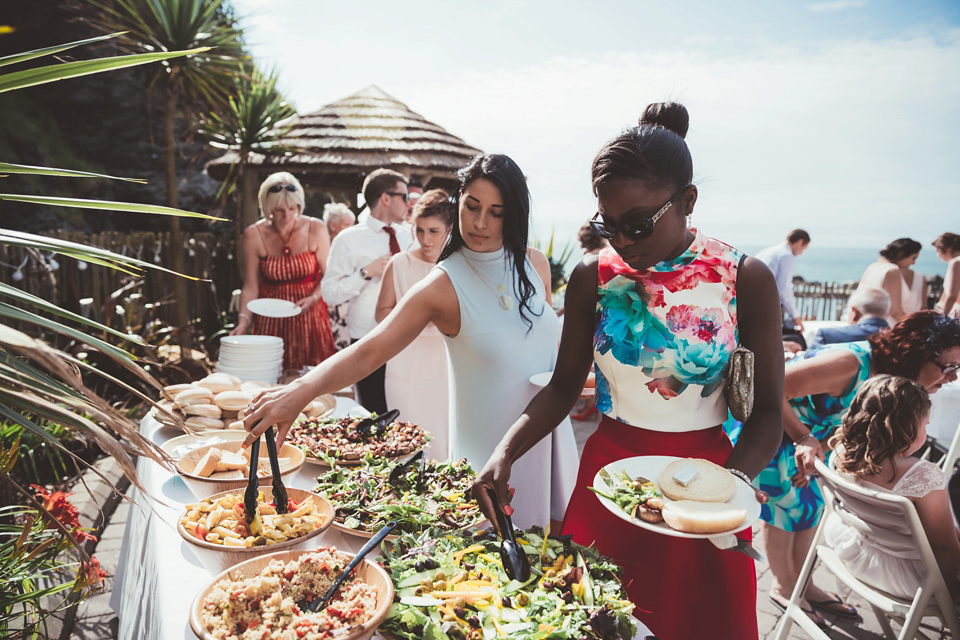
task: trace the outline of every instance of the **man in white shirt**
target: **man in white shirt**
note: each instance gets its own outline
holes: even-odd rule
[[[327,261],[327,270],[323,277],[321,292],[328,307],[348,302],[347,329],[352,342],[356,342],[376,326],[375,311],[383,271],[392,254],[410,249],[413,242],[411,231],[402,224],[407,211],[407,179],[400,173],[387,169],[379,169],[370,173],[364,181],[362,191],[370,216],[363,216],[358,224],[341,231],[332,243]],[[356,384],[356,400],[368,410],[381,413],[387,410],[383,385],[385,365]]]
[[[770,269],[775,277],[777,283],[781,305],[785,316],[785,330],[803,332],[803,322],[796,309],[793,291],[793,277],[795,257],[800,255],[808,248],[810,241],[810,235],[803,229],[795,229],[789,233],[784,243],[766,248],[757,253],[756,258],[766,264]]]

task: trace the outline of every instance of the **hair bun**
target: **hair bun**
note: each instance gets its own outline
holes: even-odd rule
[[[687,110],[682,104],[673,102],[650,103],[645,109],[639,121],[639,125],[661,126],[684,138],[688,130],[689,124],[689,115]]]

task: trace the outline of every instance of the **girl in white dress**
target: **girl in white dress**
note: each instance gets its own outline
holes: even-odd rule
[[[538,390],[529,381],[530,375],[554,370],[560,331],[559,321],[551,307],[549,263],[543,253],[528,246],[530,196],[523,173],[510,157],[497,154],[479,155],[458,173],[457,218],[439,265],[405,294],[393,311],[364,338],[325,361],[303,377],[282,388],[261,394],[247,410],[244,425],[250,432],[242,445],[248,446],[271,425],[277,425],[278,442],[282,442],[302,407],[318,395],[347,387],[387,362],[415,339],[432,322],[446,338],[450,379],[450,457],[465,457],[475,470],[482,467],[512,422]],[[552,436],[520,458],[517,468],[524,470],[512,505],[516,510],[515,525],[524,528],[562,517],[577,474],[578,455],[569,419]]]
[[[387,407],[400,410],[400,419],[420,425],[433,437],[424,451],[429,458],[441,461],[448,460],[449,404],[447,354],[443,336],[434,324],[429,324],[414,341],[387,363],[384,385]],[[398,301],[417,283],[425,278],[435,266],[450,234],[456,209],[447,192],[441,189],[433,189],[423,194],[413,209],[412,220],[419,247],[413,250],[396,254],[385,268],[376,310],[376,320],[381,323],[396,306]]]
[[[928,394],[923,386],[906,378],[879,374],[862,385],[843,420],[842,426],[830,443],[836,451],[835,469],[850,476],[867,488],[885,490],[909,498],[914,504],[947,586],[955,601],[960,597],[960,542],[951,513],[944,475],[935,464],[910,456],[925,443],[931,405]],[[892,595],[912,599],[919,587],[923,566],[919,556],[887,549],[882,542],[842,522],[838,516],[832,514],[824,523],[827,543],[834,548],[846,567],[860,580]]]

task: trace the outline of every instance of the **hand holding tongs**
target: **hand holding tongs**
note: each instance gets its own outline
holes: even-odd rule
[[[501,561],[509,578],[525,583],[530,577],[531,570],[529,560],[522,548],[516,540],[510,515],[507,515],[501,507],[495,492],[492,488],[488,488],[488,494],[494,508],[497,520],[497,524],[502,540],[500,548]]]
[[[389,482],[392,486],[396,486],[399,481],[414,463],[419,462],[419,466],[415,483],[416,489],[419,492],[421,488],[426,459],[422,449],[408,460],[395,466],[391,471],[389,478]]]
[[[316,612],[320,610],[325,606],[354,568],[362,561],[365,556],[385,539],[392,529],[397,525],[397,521],[391,521],[379,530],[361,549],[336,579],[330,588],[322,598],[317,598],[308,603],[304,599],[296,602],[302,612]]]
[[[388,424],[394,421],[400,414],[399,410],[393,409],[375,417],[367,418],[359,421],[354,429],[364,438],[369,437],[375,433],[380,431]]]

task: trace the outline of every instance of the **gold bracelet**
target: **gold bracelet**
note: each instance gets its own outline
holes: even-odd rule
[[[796,446],[804,440],[808,438],[814,437],[812,433],[808,432],[808,433],[802,436],[798,439],[794,441],[793,440],[793,445]]]

